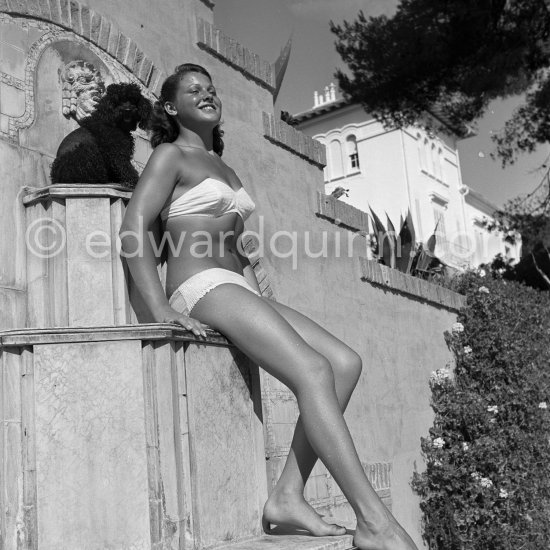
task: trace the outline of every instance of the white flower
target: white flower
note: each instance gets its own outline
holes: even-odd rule
[[[443,464],[441,460],[437,459],[433,461],[433,464],[436,466],[442,466],[442,464]]]
[[[498,414],[498,406],[494,405],[495,406],[488,406],[487,409],[488,412],[491,412],[495,414]]]
[[[499,497],[502,498],[507,498],[508,496],[508,492],[504,489],[501,488],[499,492]]]
[[[468,443],[464,442],[463,441],[462,446],[463,450],[465,451],[469,450],[469,446]]]
[[[432,372],[430,378],[430,384],[433,386],[442,385],[451,378],[451,370],[443,368]]]
[[[483,286],[478,289],[479,292],[489,294],[490,292],[488,288],[484,286]]]
[[[489,478],[483,477],[480,478],[480,483],[483,488],[491,488],[493,485],[493,483]]]
[[[457,334],[464,332],[464,328],[463,324],[459,322],[455,322],[452,326],[452,333],[456,335]]]
[[[548,407],[547,408],[547,403],[545,401],[538,403],[538,408],[543,409],[547,409]]]
[[[481,475],[477,472],[473,472],[471,475],[471,477],[475,480],[479,480],[481,479]]]
[[[479,276],[483,278],[484,277],[486,276],[486,271],[484,269],[480,269],[479,272]]]
[[[438,369],[435,373],[436,377],[446,379],[450,378],[451,374],[450,370],[445,368],[441,368],[443,369]]]
[[[465,346],[463,352],[467,355],[472,353],[472,348],[469,346]]]
[[[440,449],[444,447],[445,443],[444,439],[440,437],[439,437],[435,439],[434,439],[432,443],[435,448],[439,448]]]

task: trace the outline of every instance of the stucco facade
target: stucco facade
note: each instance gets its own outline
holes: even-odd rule
[[[387,130],[360,106],[337,98],[334,88],[327,87],[325,95],[315,93],[313,109],[293,116],[299,129],[323,143],[327,148],[327,165],[324,171],[326,193],[330,194],[339,186],[348,191],[339,199],[368,213],[372,209],[385,224],[387,215],[397,230],[400,220],[410,210],[414,224],[417,242],[425,242],[436,231],[437,239],[436,254],[446,263],[455,268],[472,267],[491,260],[497,252],[514,259],[519,258],[519,248],[505,243],[502,235],[491,234],[479,224],[485,218],[492,219],[492,213],[497,208],[462,182],[456,134],[452,131],[433,133],[417,128]],[[477,198],[468,201],[468,195]]]

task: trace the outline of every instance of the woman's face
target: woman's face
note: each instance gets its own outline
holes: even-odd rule
[[[192,129],[207,124],[213,127],[220,123],[222,107],[221,102],[211,81],[207,76],[201,73],[191,72],[185,74],[180,80],[178,89],[174,102],[165,102],[165,108],[168,113],[176,117],[184,127]]]

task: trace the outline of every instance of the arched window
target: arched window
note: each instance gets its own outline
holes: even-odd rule
[[[428,162],[429,146],[429,142],[427,138],[424,138],[422,147],[421,152],[421,164],[424,171],[428,172],[429,170]]]
[[[442,147],[438,149],[437,162],[437,172],[436,176],[440,181],[444,181],[444,159]]]
[[[481,229],[475,229],[476,258],[476,263],[479,264],[487,261],[486,244],[485,237]]]
[[[330,174],[331,179],[335,179],[344,175],[343,165],[342,148],[341,143],[337,140],[333,140],[330,144],[329,148],[330,156],[330,161],[331,165]]]
[[[440,249],[446,254],[449,250],[448,240],[447,236],[445,220],[445,213],[442,209],[438,208],[433,208],[434,220],[434,232],[436,235],[436,244],[439,244]]]
[[[355,135],[351,135],[346,138],[346,143],[348,158],[348,172],[354,172],[360,169],[357,142]]]
[[[416,135],[418,154],[420,168],[421,170],[425,170],[425,164],[424,149],[421,135],[422,134],[418,133]]]

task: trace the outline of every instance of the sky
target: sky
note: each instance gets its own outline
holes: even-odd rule
[[[293,31],[292,53],[277,103],[279,108],[293,114],[310,109],[313,105],[314,90],[321,91],[331,82],[336,82],[334,75],[337,68],[346,68],[335,49],[335,37],[330,31],[329,22],[353,21],[361,9],[368,15],[393,15],[399,0],[218,0],[214,10],[214,22],[227,35],[235,39],[268,61],[274,62]],[[546,170],[543,166],[547,161],[550,167],[550,145],[542,145],[534,154],[520,156],[514,165],[502,169],[500,161],[490,158],[496,147],[490,137],[500,130],[515,108],[521,104],[521,98],[515,97],[493,102],[488,108],[484,117],[477,122],[477,136],[459,141],[458,146],[463,183],[478,191],[500,208],[506,200],[529,192],[539,184]]]

